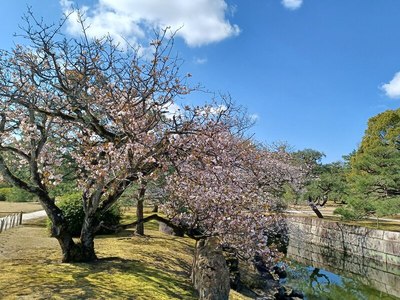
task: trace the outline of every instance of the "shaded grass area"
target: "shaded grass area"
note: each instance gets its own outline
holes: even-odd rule
[[[162,300],[173,299],[197,299],[196,293],[193,288],[190,279],[190,273],[193,256],[194,241],[190,239],[171,236],[158,232],[158,223],[154,221],[145,225],[146,237],[135,236],[132,230],[126,230],[112,236],[100,236],[94,240],[99,261],[89,264],[82,263],[66,264],[61,263],[60,249],[56,240],[48,236],[45,226],[47,220],[43,218],[29,221],[26,225],[15,228],[0,234],[0,299],[158,299]],[[250,299],[232,291],[230,300],[241,300]],[[134,212],[127,212],[123,222],[131,222]]]
[[[30,225],[14,228],[0,235],[0,299],[189,299],[197,299],[190,281],[190,270],[192,259],[193,241],[186,238],[179,238],[162,234],[155,230],[147,228],[147,237],[135,237],[129,229],[114,236],[101,236],[95,240],[99,261],[91,264],[78,263],[74,264],[60,264],[60,251],[57,241],[53,238],[48,237],[43,221],[32,221]]]

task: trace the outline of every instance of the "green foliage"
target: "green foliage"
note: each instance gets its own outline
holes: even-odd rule
[[[0,188],[11,187],[9,183],[8,185],[8,183],[4,181],[0,181]]]
[[[12,189],[13,188],[7,187],[1,187],[0,190],[0,201],[7,201],[8,196],[10,193]]]
[[[326,199],[341,203],[346,201],[348,193],[348,185],[346,181],[346,167],[343,163],[339,162],[334,162],[334,163],[322,165],[320,167],[320,175],[315,179],[310,182],[307,186],[307,191],[304,196],[306,200],[310,195],[312,199],[321,199],[326,198]]]
[[[1,187],[0,190],[0,201],[17,202],[28,202],[37,201],[37,198],[32,194],[16,187]]]
[[[75,236],[79,236],[81,231],[82,226],[85,214],[84,214],[81,197],[81,193],[74,193],[72,194],[68,194],[60,197],[58,204],[59,208],[63,211],[64,216],[67,220],[68,225],[68,229],[71,234]],[[111,226],[119,224],[121,218],[121,214],[120,210],[118,206],[114,206],[102,215],[96,215],[98,221],[102,221],[106,226]],[[104,234],[111,233],[103,228],[97,233],[100,234]]]
[[[396,198],[387,199],[383,201],[376,201],[375,203],[376,215],[379,217],[390,215],[399,214],[400,212],[400,197],[396,197]]]
[[[76,182],[74,181],[63,181],[50,191],[50,196],[56,198],[62,196],[76,193]]]
[[[320,174],[325,170],[321,161],[325,154],[316,150],[310,149],[305,149],[292,153],[292,155],[297,164],[301,166],[305,173],[304,190],[302,191],[295,191],[292,187],[288,186],[284,186],[282,197],[287,203],[291,203],[298,204],[298,201],[306,199],[310,196],[314,199],[322,193],[316,191],[314,186],[314,182],[319,179]]]
[[[282,197],[283,201],[284,201],[288,204],[293,204],[298,205],[299,195],[294,189],[291,185],[285,183],[283,186],[283,190]]]
[[[334,210],[333,214],[339,215],[345,220],[356,220],[362,218],[362,217],[359,212],[359,211],[353,209],[355,208],[350,207],[346,206],[348,207],[340,207]]]
[[[307,175],[311,181],[314,177],[320,174],[321,170],[321,161],[325,154],[316,150],[310,149],[305,149],[293,153],[293,156],[298,163],[304,166],[305,170],[307,170]]]
[[[349,176],[349,180],[355,193],[375,198],[390,198],[400,196],[400,109],[395,110],[389,110],[377,115],[368,121],[368,126],[358,151],[352,156],[350,161],[351,169]]]
[[[382,216],[392,215],[400,213],[400,199],[399,197],[387,199],[360,198],[353,198],[349,198],[347,206],[338,208],[334,211],[334,215],[335,214],[341,215],[343,219],[353,220],[357,219],[361,219],[370,216],[374,215],[378,217],[384,217]]]
[[[362,217],[373,213],[377,216],[381,216],[393,214],[400,212],[399,204],[400,202],[400,109],[395,110],[388,110],[369,119],[367,128],[358,150],[348,157],[349,161],[350,169],[346,177],[348,182],[352,198],[347,208],[337,211],[343,216],[347,216],[350,210],[357,217]]]

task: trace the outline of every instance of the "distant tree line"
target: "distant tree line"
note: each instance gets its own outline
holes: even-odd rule
[[[400,213],[400,109],[395,110],[388,110],[369,119],[368,125],[359,147],[349,155],[343,156],[344,161],[325,164],[321,163],[324,154],[318,151],[309,149],[293,152],[299,163],[306,166],[306,183],[304,187],[299,193],[294,193],[287,187],[283,195],[286,200],[296,204],[303,200],[311,199],[317,205],[323,206],[328,200],[338,204],[344,204],[334,212],[348,219],[357,219],[369,216],[382,216]]]

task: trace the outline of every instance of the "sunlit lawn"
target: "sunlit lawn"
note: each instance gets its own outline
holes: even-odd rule
[[[22,212],[26,212],[24,213],[31,212],[41,210],[42,210],[42,206],[39,203],[35,202],[12,202],[0,201],[0,217],[11,213]]]
[[[196,294],[191,285],[190,276],[194,243],[192,239],[175,237],[160,233],[156,221],[146,224],[146,237],[140,237],[133,235],[133,230],[126,230],[114,236],[101,236],[95,240],[99,261],[91,264],[78,263],[74,264],[60,264],[60,251],[57,241],[53,238],[48,237],[45,225],[45,220],[36,220],[27,225],[12,229],[0,234],[0,299],[161,299],[197,299]],[[231,299],[247,299],[236,293],[232,292]]]
[[[5,232],[0,240],[8,245],[4,246],[0,258],[0,299],[7,299],[106,299],[196,299],[189,278],[192,255],[193,242],[188,239],[177,238],[165,235],[153,230],[147,231],[148,237],[132,237],[129,230],[113,237],[99,237],[96,241],[96,248],[100,260],[92,264],[61,264],[57,241],[46,236],[46,230],[41,226],[25,226]]]

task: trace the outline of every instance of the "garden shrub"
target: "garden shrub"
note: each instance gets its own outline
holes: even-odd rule
[[[340,215],[342,219],[347,220],[355,220],[360,219],[362,218],[362,214],[361,216],[360,213],[351,208],[344,207],[340,207],[336,209],[335,209],[333,213],[336,215]]]
[[[400,213],[400,197],[383,199],[375,199],[366,197],[364,198],[351,198],[351,196],[348,200],[348,204],[344,207],[340,207],[335,210],[334,213],[335,214],[341,215],[343,219],[354,220],[372,216],[379,217]]]
[[[37,201],[37,197],[30,193],[16,187],[0,187],[0,201],[17,202],[28,202]]]
[[[59,200],[57,204],[62,211],[68,223],[68,229],[73,236],[80,236],[82,226],[84,218],[84,213],[82,204],[81,193],[72,193],[59,197]],[[107,211],[102,215],[96,216],[99,221],[103,221],[104,225],[109,226],[118,225],[121,219],[121,214],[120,210],[118,206],[114,205],[112,208]],[[112,232],[102,227],[97,234],[108,234]],[[51,225],[50,221],[48,225]]]
[[[12,187],[10,192],[7,198],[7,201],[12,202],[31,202],[38,201],[37,197],[33,194],[21,189],[16,187]]]
[[[400,197],[395,197],[397,198],[391,198],[379,201],[376,201],[375,208],[376,206],[376,213],[377,217],[381,217],[391,215],[399,214],[400,212]]]
[[[12,188],[10,187],[1,187],[0,190],[0,201],[7,201],[8,196]]]

